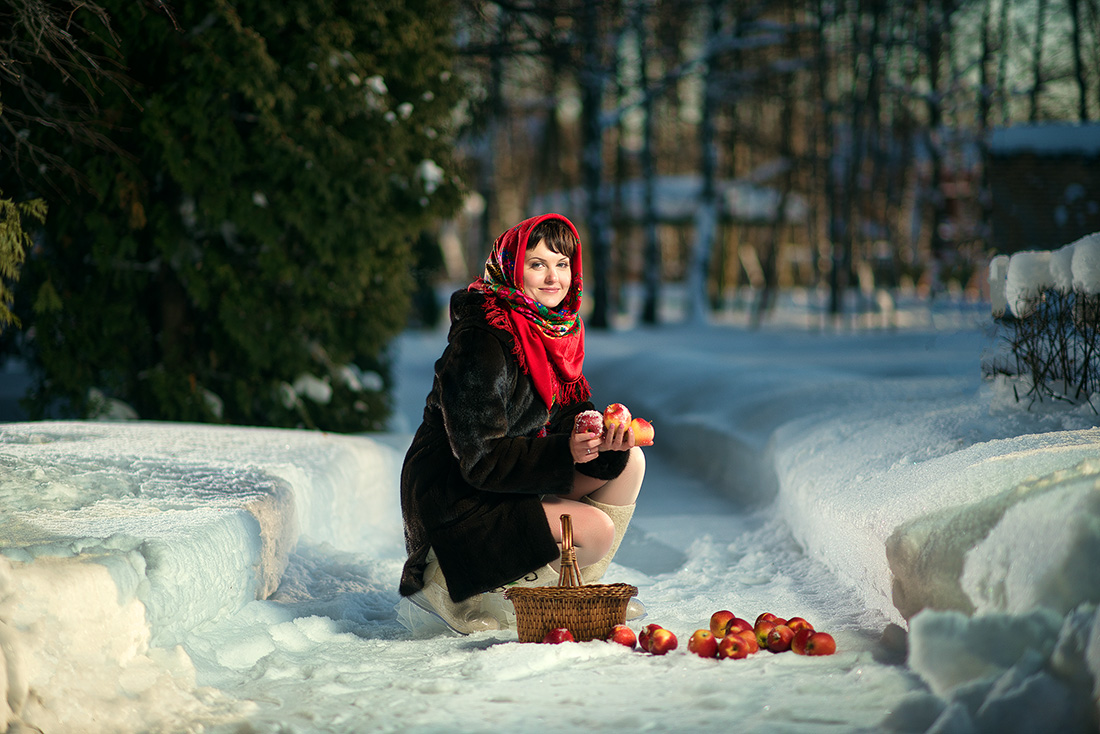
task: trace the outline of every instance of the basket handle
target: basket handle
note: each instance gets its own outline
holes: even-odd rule
[[[560,517],[562,540],[562,550],[558,586],[562,587],[579,586],[583,585],[573,543],[571,516],[563,513]]]

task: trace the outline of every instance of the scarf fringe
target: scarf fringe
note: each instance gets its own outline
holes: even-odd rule
[[[589,400],[591,396],[591,392],[589,384],[586,378],[583,375],[570,383],[559,384],[559,389],[560,401],[562,405],[568,405]]]

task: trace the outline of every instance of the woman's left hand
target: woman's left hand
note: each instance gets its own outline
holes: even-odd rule
[[[635,441],[633,430],[629,424],[621,424],[612,429],[608,429],[605,433],[604,439],[598,451],[625,451],[630,449],[635,446]]]

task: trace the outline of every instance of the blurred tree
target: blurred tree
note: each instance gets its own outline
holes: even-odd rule
[[[19,277],[19,269],[31,244],[31,238],[23,223],[24,218],[32,219],[40,223],[45,220],[47,207],[45,202],[41,199],[18,203],[4,197],[0,190],[0,334],[10,325],[19,326],[19,320],[10,309],[14,299],[11,289]]]
[[[86,17],[76,42],[90,53],[108,56],[117,48],[117,63],[134,79],[129,94],[120,86],[99,88],[100,130],[125,156],[106,156],[45,125],[20,130],[29,143],[62,159],[81,175],[85,188],[64,184],[41,242],[27,261],[19,289],[33,295],[16,303],[27,333],[2,343],[3,354],[22,353],[37,380],[28,404],[32,417],[94,415],[97,394],[126,401],[145,419],[211,421],[352,431],[382,428],[389,406],[384,384],[387,345],[405,324],[412,285],[409,267],[411,241],[435,218],[451,214],[460,198],[450,169],[449,123],[462,88],[451,78],[451,5],[420,0],[379,0],[369,3],[297,0],[278,4],[250,0],[189,3],[177,13],[178,30],[163,22],[151,22],[144,5],[120,0],[103,4],[118,34],[114,37],[98,16]],[[30,160],[0,171],[0,188],[43,191],[45,183]],[[36,62],[22,72],[42,88],[74,93],[57,69]]]

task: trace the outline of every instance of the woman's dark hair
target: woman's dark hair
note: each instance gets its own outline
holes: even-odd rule
[[[542,221],[532,229],[529,236],[526,249],[530,250],[537,246],[540,240],[545,240],[547,247],[554,252],[573,259],[578,241],[571,228],[564,220],[554,218]]]

